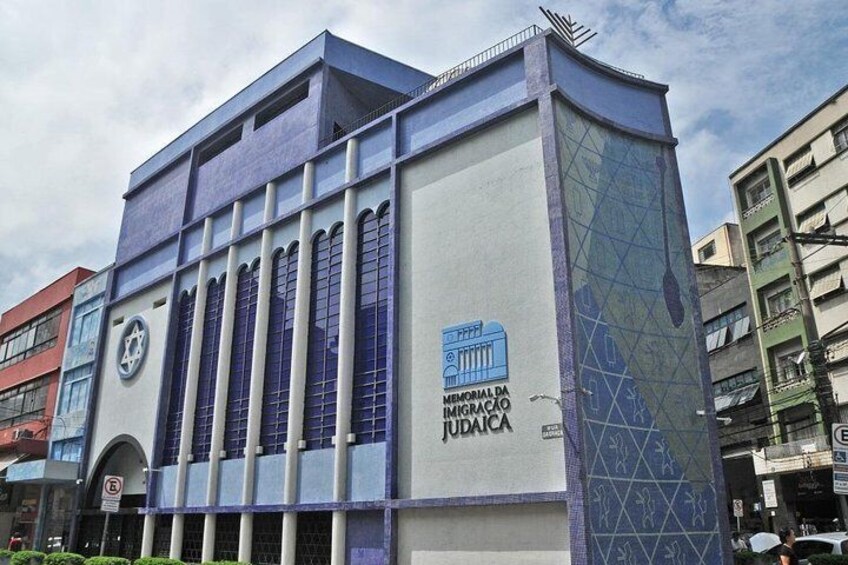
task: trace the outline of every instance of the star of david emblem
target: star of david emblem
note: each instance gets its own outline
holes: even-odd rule
[[[128,321],[123,332],[119,345],[119,349],[117,359],[118,370],[119,376],[123,379],[130,379],[138,372],[144,360],[147,348],[147,340],[148,328],[143,318],[139,317],[134,317]]]

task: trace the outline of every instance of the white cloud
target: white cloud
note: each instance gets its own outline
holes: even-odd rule
[[[79,263],[97,269],[112,261],[129,172],[208,112],[325,28],[340,36],[430,72],[443,71],[532,23],[544,23],[534,3],[498,0],[412,2],[407,0],[300,2],[90,2],[62,3],[19,0],[0,4],[0,163],[0,310],[7,308]],[[669,105],[679,143],[680,164],[693,235],[699,234],[728,217],[727,176],[733,168],[838,88],[848,73],[848,60],[830,54],[845,52],[848,17],[823,0],[804,3],[721,1],[630,3],[607,0],[581,5],[573,15],[601,33],[584,48],[589,54],[670,85]]]

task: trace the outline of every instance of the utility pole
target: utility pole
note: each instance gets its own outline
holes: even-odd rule
[[[838,421],[837,411],[834,399],[833,390],[827,365],[825,345],[819,337],[812,310],[809,294],[795,244],[810,244],[848,246],[848,236],[822,233],[801,233],[789,232],[785,239],[789,245],[791,259],[799,292],[802,316],[809,339],[807,349],[812,370],[813,384],[822,419],[827,445],[832,449],[832,425]],[[838,498],[843,525],[848,524],[848,500],[845,495],[834,495]]]

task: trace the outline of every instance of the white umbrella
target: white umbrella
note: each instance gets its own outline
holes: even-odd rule
[[[753,551],[763,553],[781,544],[779,537],[776,534],[768,532],[760,532],[750,537],[749,542]]]

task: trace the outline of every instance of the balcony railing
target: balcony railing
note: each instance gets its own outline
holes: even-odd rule
[[[753,261],[753,269],[755,273],[759,273],[770,270],[773,270],[775,266],[783,263],[787,263],[789,258],[788,251],[785,244],[781,244],[767,254],[762,255]]]
[[[765,447],[765,455],[767,459],[779,459],[804,455],[825,451],[829,451],[828,438],[824,435],[820,435],[809,438],[797,440],[777,445]]]
[[[542,28],[532,25],[454,67],[429,80],[416,88],[394,99],[354,121],[344,124],[342,128],[321,140],[321,145],[325,145],[337,140],[405,104],[411,100],[458,78],[479,66],[542,32]]]
[[[743,211],[742,215],[743,219],[747,219],[754,215],[758,212],[763,209],[767,206],[773,201],[775,197],[774,193],[771,193],[763,199],[744,211]]]

